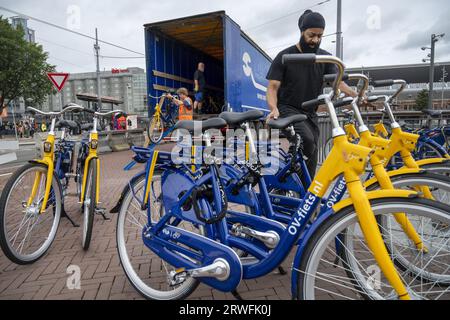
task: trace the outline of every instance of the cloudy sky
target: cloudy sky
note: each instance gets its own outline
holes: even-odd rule
[[[99,30],[99,38],[144,54],[144,24],[214,11],[225,10],[257,44],[273,57],[281,50],[295,43],[299,38],[297,23],[299,15],[308,7],[320,12],[325,16],[327,23],[326,35],[336,33],[336,0],[331,0],[321,5],[317,5],[321,0],[282,0],[272,1],[250,0],[188,0],[184,1],[166,0],[93,1],[59,0],[2,0],[0,6],[86,34],[94,35],[96,26]],[[447,33],[446,37],[437,44],[436,61],[450,61],[450,2],[446,0],[398,0],[394,1],[378,0],[343,0],[343,18],[344,60],[349,67],[420,63],[427,54],[419,48],[428,44],[432,33]],[[36,39],[49,53],[51,63],[57,65],[58,70],[72,73],[95,71],[95,59],[93,53],[93,41],[31,20],[28,26],[36,30]],[[135,66],[145,68],[144,59],[115,59],[101,58],[101,69],[122,68]],[[101,44],[101,55],[107,56],[136,57],[140,55]],[[335,53],[334,35],[323,39],[322,48]],[[0,9],[0,15],[11,18],[14,14]]]

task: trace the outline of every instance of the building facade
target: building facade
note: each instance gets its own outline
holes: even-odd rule
[[[133,114],[145,117],[147,116],[147,104],[146,75],[144,69],[131,67],[126,69],[113,69],[110,71],[104,71],[100,73],[101,83],[101,97],[111,97],[125,102],[119,107],[129,114]],[[90,73],[83,73],[71,74],[63,90],[58,94],[49,96],[42,108],[46,111],[54,111],[61,110],[61,106],[72,102],[87,107],[87,103],[77,99],[77,94],[92,94],[97,95],[97,77],[95,71]],[[103,106],[104,111],[112,106]]]

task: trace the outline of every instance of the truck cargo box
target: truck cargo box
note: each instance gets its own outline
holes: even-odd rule
[[[206,96],[203,112],[210,114],[217,114],[224,110],[230,110],[240,112],[257,109],[267,112],[266,95],[267,80],[265,78],[272,60],[264,51],[241,30],[240,26],[222,11],[148,24],[145,25],[146,59],[148,94],[152,96],[159,96],[166,91],[172,91],[185,86],[193,97],[194,84],[193,77],[199,62],[205,62]],[[149,96],[149,116],[152,114],[157,101]]]

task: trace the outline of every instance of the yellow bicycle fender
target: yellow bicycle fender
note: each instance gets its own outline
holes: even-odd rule
[[[388,198],[407,198],[416,197],[417,193],[412,191],[402,190],[377,190],[375,191],[367,192],[367,196],[369,200]],[[348,197],[348,199],[343,200],[335,205],[333,208],[334,212],[338,212],[352,205],[353,203],[352,199]]]
[[[95,159],[93,158],[98,159],[98,156],[93,154],[89,154],[85,161],[83,177],[81,194],[80,197],[80,203],[82,203],[84,202],[85,186],[86,188],[87,176],[88,165],[90,161],[90,160]]]
[[[424,172],[424,170],[422,169],[414,169],[406,168],[402,168],[397,170],[387,172],[390,178],[402,175],[411,174],[415,174]],[[375,177],[372,178],[364,183],[364,187],[368,188],[378,182],[377,178]]]
[[[432,164],[441,164],[447,162],[448,162],[449,159],[443,158],[432,158],[428,159],[424,159],[417,161],[416,161],[419,166],[427,165]]]

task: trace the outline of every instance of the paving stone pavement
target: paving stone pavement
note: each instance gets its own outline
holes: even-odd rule
[[[112,220],[104,221],[101,216],[95,216],[93,237],[89,251],[84,252],[81,246],[81,228],[74,228],[66,219],[62,219],[58,231],[56,238],[46,255],[34,264],[26,266],[20,266],[10,262],[0,250],[0,300],[17,299],[27,300],[31,299],[38,300],[46,299],[51,300],[102,300],[143,299],[130,284],[121,267],[117,251],[115,233],[117,215],[108,215]],[[101,196],[102,206],[109,210],[114,206],[120,195],[121,191],[131,176],[143,169],[141,165],[128,172],[121,170],[130,160],[132,155],[130,151],[101,155]],[[242,281],[239,287],[238,291],[244,299],[261,300],[290,299],[290,268],[293,256],[292,255],[283,263],[283,267],[289,272],[286,276],[275,272],[259,279]],[[201,300],[220,299],[234,299],[232,295],[220,292],[204,285],[200,285],[189,298]],[[67,284],[68,280],[71,275],[68,271],[69,266],[79,266],[81,274],[81,280],[80,289],[69,290]],[[79,225],[83,221],[75,198],[69,198],[66,203],[67,211]],[[0,176],[0,189],[4,186],[9,176]],[[0,169],[0,174],[6,171]]]

